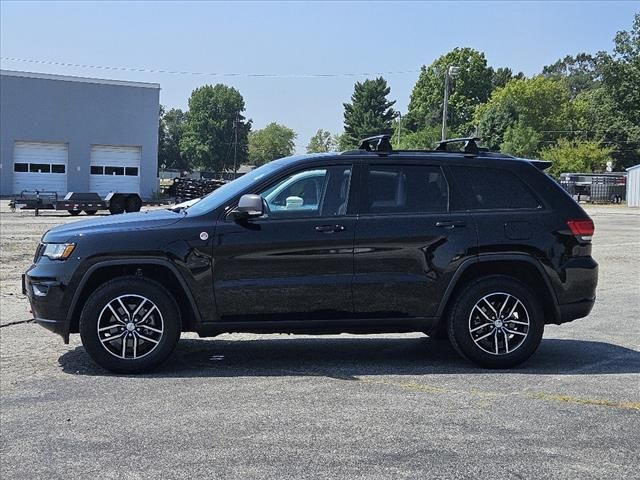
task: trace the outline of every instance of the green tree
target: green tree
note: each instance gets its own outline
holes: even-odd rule
[[[190,160],[195,168],[216,171],[220,171],[229,166],[232,161],[232,150],[236,136],[235,125],[237,125],[237,165],[246,162],[248,151],[248,144],[247,139],[251,126],[251,120],[247,121],[242,114],[245,110],[245,104],[242,96],[235,88],[220,84],[214,86],[206,85],[198,88],[193,91],[189,100],[189,108],[180,144],[181,154]]]
[[[631,31],[620,31],[615,35],[613,54],[600,54],[600,68],[604,85],[611,96],[619,113],[635,125],[640,125],[640,12],[634,16],[634,21]]]
[[[577,117],[577,127],[582,133],[581,137],[586,140],[598,141],[603,147],[611,148],[615,169],[620,170],[640,162],[640,125],[634,125],[625,115],[621,114],[619,108],[604,86],[599,87],[582,93],[573,101],[573,107]]]
[[[522,124],[519,131],[526,127],[540,134],[547,141],[553,141],[574,129],[572,109],[569,100],[568,88],[564,82],[540,76],[527,79],[515,79],[508,82],[506,86],[493,92],[488,102],[480,106],[476,112],[476,121],[479,126],[481,136],[485,144],[492,149],[498,149],[504,141],[504,135],[508,128],[518,123]]]
[[[524,125],[522,120],[506,128],[500,148],[502,152],[520,157],[530,158],[536,155],[541,145],[542,139],[542,135],[537,132],[531,127]]]
[[[487,62],[483,53],[470,48],[455,48],[454,50],[438,58],[429,67],[423,66],[416,84],[411,94],[407,118],[407,127],[415,132],[427,126],[439,125],[442,121],[443,97],[445,78],[445,74],[450,66],[455,66],[459,68],[458,75],[451,80],[448,107],[449,114],[448,125],[451,130],[467,133],[473,129],[472,119],[477,106],[487,101],[492,90],[493,70],[487,66]]]
[[[390,90],[384,77],[378,78],[355,83],[354,92],[351,97],[351,103],[344,103],[344,134],[340,146],[342,150],[356,147],[359,140],[373,135],[393,133],[393,121],[397,114],[392,108],[395,102],[387,100]]]
[[[433,149],[435,145],[441,138],[441,130],[440,126],[432,126],[430,127],[426,127],[415,132],[408,131],[403,129],[403,130],[400,136],[400,145],[399,149],[414,150],[428,150]],[[396,142],[397,137],[394,137],[394,141],[393,146],[396,147]]]
[[[295,149],[295,143],[296,133],[291,129],[285,126],[272,122],[262,129],[254,131],[249,134],[249,163],[256,165],[261,165],[276,159],[292,155]]]
[[[491,69],[491,89],[492,91],[498,88],[504,87],[510,80],[515,79],[525,79],[524,73],[520,72],[514,76],[511,69],[507,67],[501,67],[497,69]]]
[[[173,108],[167,112],[162,106],[161,111],[159,134],[159,165],[170,169],[191,170],[192,166],[185,156],[181,154],[180,146],[180,142],[183,135],[183,131],[185,127],[186,115],[181,109]]]
[[[607,161],[611,160],[611,150],[601,146],[596,142],[584,142],[572,141],[565,139],[560,139],[557,143],[540,151],[541,158],[552,162],[549,173],[557,177],[564,172],[600,172],[604,171]]]
[[[589,90],[598,86],[601,77],[597,59],[598,58],[586,53],[581,53],[574,56],[568,55],[551,65],[543,67],[542,75],[554,79],[560,79],[565,81],[570,93],[571,98],[574,98],[583,92]]]
[[[306,148],[307,153],[322,153],[326,152],[335,151],[336,145],[334,142],[334,138],[330,132],[322,129],[318,129],[316,133],[311,138],[309,143]]]

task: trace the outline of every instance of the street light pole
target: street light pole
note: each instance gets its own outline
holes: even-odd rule
[[[444,96],[443,105],[442,131],[441,138],[443,141],[447,139],[447,130],[448,108],[449,88],[449,84],[450,78],[457,76],[459,71],[459,67],[453,66],[449,66],[445,74]]]

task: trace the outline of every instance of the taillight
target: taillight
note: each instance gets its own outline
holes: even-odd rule
[[[595,228],[593,221],[590,219],[583,219],[579,220],[569,220],[566,222],[573,235],[580,240],[585,241],[591,241]]]

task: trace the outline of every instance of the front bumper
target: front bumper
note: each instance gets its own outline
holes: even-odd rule
[[[41,277],[31,277],[28,273],[22,275],[22,293],[28,298],[35,321],[40,325],[53,332],[63,337],[65,343],[69,343],[69,325],[67,319],[65,304],[65,289],[62,283],[53,278]]]

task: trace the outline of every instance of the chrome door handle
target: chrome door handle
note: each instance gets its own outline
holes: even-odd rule
[[[440,228],[444,228],[451,229],[458,227],[465,227],[466,223],[463,221],[440,221],[435,223],[435,226]]]
[[[318,232],[327,233],[333,233],[343,231],[346,229],[343,225],[320,225],[322,226],[317,226],[313,228]]]

